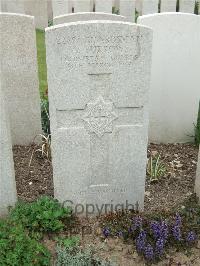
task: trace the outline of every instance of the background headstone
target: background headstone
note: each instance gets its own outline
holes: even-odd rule
[[[160,12],[176,12],[176,8],[177,0],[161,0],[161,8]]]
[[[195,0],[179,0],[179,11],[181,12],[190,13],[194,13],[195,4]]]
[[[113,14],[93,12],[83,12],[79,13],[76,13],[62,16],[56,17],[55,16],[54,21],[53,19],[54,25],[65,23],[75,22],[80,21],[97,20],[105,20],[122,21],[127,21],[127,17],[126,19],[125,17]]]
[[[15,13],[25,14],[25,4],[24,0],[3,0],[4,4],[4,8],[5,8],[4,12]]]
[[[47,27],[48,27],[48,18],[47,1],[49,0],[29,0],[24,2],[25,14],[29,15],[34,16],[35,20],[35,24],[36,28],[43,29]]]
[[[51,124],[55,197],[61,201],[72,200],[74,204],[98,204],[99,209],[105,204],[125,204],[126,199],[131,204],[138,202],[140,207],[143,208],[146,169],[147,135],[147,122],[148,92],[150,76],[152,34],[151,29],[124,22],[102,21],[91,21],[59,25],[46,29],[47,62]]]
[[[54,17],[64,15],[70,13],[69,8],[69,0],[52,0],[53,17],[54,19]]]
[[[95,0],[95,12],[99,12],[112,13],[112,0]]]
[[[149,14],[158,13],[158,0],[143,0],[143,7],[142,14],[145,15]]]
[[[0,78],[0,216],[5,216],[8,212],[8,208],[9,206],[13,206],[16,202],[17,199],[16,188],[14,170],[13,157],[12,152],[12,148],[10,136],[9,124],[7,114],[5,108],[6,108],[3,94],[1,88],[1,76]]]
[[[135,22],[135,0],[121,0],[120,3],[120,15],[127,17],[128,21],[133,22]]]
[[[0,39],[1,77],[2,89],[5,95],[6,104],[10,119],[12,142],[13,144],[24,145],[28,144],[33,141],[34,137],[41,132],[41,115],[38,77],[37,64],[36,41],[34,20],[33,17],[18,14],[4,13],[0,13]]]
[[[91,10],[90,11],[91,5],[91,1],[89,0],[83,0],[85,1],[81,0],[74,0],[74,12],[90,12]]]
[[[195,190],[196,193],[200,200],[200,149],[199,151],[198,163],[197,168],[197,173],[196,177]]]
[[[199,48],[200,46],[200,16],[182,13],[168,13],[164,14],[157,14],[139,17],[138,23],[153,28],[153,43],[152,66],[150,98],[150,125],[149,140],[152,142],[161,142],[165,143],[184,142],[192,141],[192,137],[194,134],[194,124],[197,119],[198,107],[200,96],[199,80],[200,58]]]

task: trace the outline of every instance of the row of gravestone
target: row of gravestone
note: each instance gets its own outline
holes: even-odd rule
[[[151,14],[161,12],[175,12],[177,11],[189,13],[194,13],[195,9],[195,0],[179,0],[181,1],[173,0],[125,0],[83,0],[56,0],[52,2],[53,12],[53,17],[58,16],[69,13],[76,12],[92,12],[90,11],[112,13],[113,8],[114,6],[114,10],[120,13],[120,15],[125,16],[131,22],[135,21],[135,9],[141,15]]]
[[[151,27],[154,31],[152,63],[151,72],[150,106],[149,141],[159,143],[187,142],[192,140],[194,129],[193,124],[197,122],[198,104],[200,98],[199,81],[200,57],[199,49],[200,37],[200,16],[190,14],[170,13],[164,13],[147,16],[139,17],[138,22]],[[40,101],[39,99],[37,62],[36,41],[33,18],[29,16],[13,14],[2,13],[0,18],[1,22],[0,27],[2,39],[0,54],[2,63],[1,76],[2,88],[5,92],[6,101],[11,121],[12,143],[22,145],[29,144],[37,134],[41,133]],[[96,13],[77,13],[58,17],[54,19],[54,24],[58,24],[71,22],[97,19],[102,20],[104,19],[125,21],[125,17],[110,14]]]
[[[135,22],[135,9],[141,15],[151,14],[161,12],[176,12],[177,10],[181,12],[194,13],[195,9],[195,0],[162,0],[161,3],[157,0],[27,0],[13,0],[9,1],[5,0],[0,0],[0,11],[5,12],[26,14],[28,15],[35,16],[36,27],[43,29],[48,26],[48,20],[51,21],[54,17],[74,12],[93,12],[91,11],[99,12],[112,13],[114,8],[115,12],[119,12],[121,15],[126,17],[128,21]],[[200,10],[200,3],[199,8]]]
[[[172,14],[162,14],[139,18],[140,23],[151,27],[154,31],[153,52],[152,49],[152,29],[143,26],[119,21],[90,21],[62,24],[46,29],[46,41],[49,95],[50,106],[55,197],[62,201],[69,200],[76,204],[80,203],[84,205],[91,203],[99,208],[106,204],[118,205],[127,202],[132,204],[137,202],[143,207],[145,177],[148,119],[148,90],[150,86],[151,68],[151,54],[153,53],[152,64],[153,68],[158,66],[158,59],[162,60],[162,70],[158,73],[152,72],[151,88],[158,90],[160,85],[165,86],[169,91],[163,90],[160,94],[155,90],[153,100],[156,96],[160,106],[151,105],[159,110],[156,114],[169,116],[169,122],[182,111],[181,126],[183,123],[183,116],[188,116],[188,112],[178,107],[183,104],[184,109],[191,107],[196,111],[199,97],[199,59],[198,49],[200,41],[200,17],[194,15]],[[18,137],[24,144],[30,142],[37,133],[41,132],[36,59],[35,34],[33,18],[27,16],[12,14],[0,14],[1,34],[1,117],[1,153],[0,158],[1,170],[0,174],[1,190],[1,213],[5,212],[5,206],[16,200],[16,193],[11,155],[11,146],[8,127],[11,127],[12,142],[16,143]],[[170,92],[171,78],[174,82],[173,72],[161,74],[169,64],[174,67],[177,60],[182,60],[183,55],[187,58],[179,63],[176,78],[181,70],[182,83],[179,79]],[[182,102],[183,95],[176,95],[177,86],[186,94],[187,102]],[[180,32],[180,27],[185,22],[186,34]],[[166,46],[167,52],[156,52],[160,49],[159,42],[162,47]],[[173,108],[173,100],[176,104],[175,113],[171,113]],[[162,93],[164,94],[164,101],[160,104]],[[168,39],[172,44],[166,42],[166,35]],[[190,84],[190,89],[183,83]],[[186,48],[181,46],[182,40]]]

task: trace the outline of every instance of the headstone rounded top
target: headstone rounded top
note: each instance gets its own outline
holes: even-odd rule
[[[46,28],[45,27],[45,32],[49,33],[48,32],[60,29],[76,27],[77,26],[91,25],[95,25],[96,23],[97,27],[100,23],[101,25],[103,24],[106,26],[116,25],[129,26],[132,28],[138,29],[139,28],[143,28],[145,31],[145,29],[148,31],[152,31],[151,27],[146,26],[142,25],[139,25],[135,23],[133,23],[126,21],[120,21],[102,20],[91,20],[89,21],[79,21],[67,23],[60,24],[56,25]]]
[[[65,23],[75,22],[79,21],[98,20],[104,20],[123,21],[127,21],[127,18],[123,16],[101,12],[77,12],[79,13],[74,13],[58,16],[54,17],[54,21],[53,19],[54,25]]]
[[[168,17],[172,16],[170,17],[183,17],[183,16],[187,17],[185,16],[190,17],[188,16],[193,17],[198,17],[198,15],[189,13],[179,12],[163,12],[161,13],[149,14],[147,15],[139,16],[137,20],[137,23],[139,23],[141,19],[146,19],[156,17],[156,18],[160,17],[161,18]]]
[[[7,17],[13,16],[11,17],[25,18],[34,20],[34,16],[27,15],[18,13],[12,13],[4,12],[0,12],[0,16],[4,17],[8,16]]]

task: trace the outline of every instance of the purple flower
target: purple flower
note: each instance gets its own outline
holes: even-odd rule
[[[161,221],[160,223],[156,221],[152,221],[150,226],[153,233],[155,239],[157,239],[162,238],[164,242],[167,240],[168,236],[168,226],[166,222],[165,221]]]
[[[145,247],[144,253],[145,259],[151,261],[149,260],[153,260],[154,255],[153,248],[150,244],[146,244],[148,245]]]
[[[181,216],[177,213],[176,212],[175,221],[175,225],[180,226],[181,224]]]
[[[192,231],[190,232],[189,232],[186,238],[186,241],[190,244],[196,241],[197,239],[197,235]]]
[[[136,240],[136,248],[139,253],[140,253],[145,249],[146,239],[146,233],[143,229],[143,232],[142,230]]]
[[[172,233],[174,238],[178,241],[182,240],[181,239],[181,230],[179,225],[175,224],[172,228]]]
[[[164,248],[165,240],[161,238],[159,238],[156,242],[155,252],[158,257],[162,256],[163,252],[164,252]]]
[[[106,238],[110,235],[110,232],[109,228],[104,228],[103,231],[103,233]]]
[[[142,217],[138,216],[134,218],[133,221],[133,230],[137,230],[135,229],[140,228],[142,227]]]

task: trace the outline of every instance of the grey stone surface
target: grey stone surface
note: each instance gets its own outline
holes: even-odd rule
[[[158,5],[159,1],[157,0],[143,0],[143,7],[142,14],[145,15],[149,14],[158,13]]]
[[[47,1],[49,0],[29,0],[27,1],[25,0],[24,5],[25,10],[25,14],[29,15],[34,16],[35,20],[35,24],[36,28],[41,29],[46,29],[44,28],[48,27],[48,18]]]
[[[190,13],[194,13],[195,4],[195,0],[179,0],[179,11],[181,12]]]
[[[194,123],[197,119],[198,108],[200,96],[199,80],[200,58],[199,48],[200,46],[200,16],[192,14],[178,13],[165,13],[142,16],[138,18],[138,23],[153,28],[153,37],[152,68],[150,96],[150,118],[149,141],[159,143],[177,143],[191,142],[194,131]]]
[[[16,188],[14,172],[14,166],[13,162],[12,149],[10,135],[9,121],[8,120],[4,98],[1,87],[1,81],[0,84],[0,217],[5,215],[9,212],[7,208],[14,205],[16,201],[17,197],[16,192]]]
[[[17,13],[24,14],[25,12],[25,4],[24,0],[3,0],[4,4],[4,10],[5,8],[4,12]]]
[[[97,204],[100,209],[105,204],[124,204],[126,200],[134,205],[137,201],[142,209],[143,206],[146,170],[148,94],[150,76],[152,33],[151,29],[130,23],[106,21],[89,21],[66,24],[62,24],[46,29],[47,62],[51,123],[55,197],[61,201],[72,200],[74,204]]]
[[[25,145],[33,141],[33,139],[37,134],[41,133],[41,117],[40,106],[39,89],[37,65],[36,41],[34,21],[33,17],[18,14],[2,13],[0,15],[0,43],[1,47],[0,51],[1,65],[1,77],[2,89],[5,94],[6,105],[8,109],[11,127],[12,143],[14,144]]]
[[[54,25],[65,23],[75,22],[80,21],[99,20],[105,20],[122,21],[127,21],[127,18],[118,15],[105,13],[97,12],[82,12],[78,13],[71,14],[55,17],[54,20],[53,19]]]
[[[88,12],[93,11],[89,9],[91,9],[91,0],[83,0],[85,1],[81,0],[74,0],[73,2],[74,10],[75,14],[77,12]]]
[[[99,12],[112,13],[112,0],[95,0],[95,12]]]
[[[52,0],[53,17],[54,19],[54,17],[64,15],[70,13],[69,5],[70,6],[69,0]]]
[[[197,172],[195,186],[195,191],[197,195],[199,198],[200,200],[200,149],[199,151],[199,155],[198,159]]]
[[[161,3],[161,7],[160,12],[176,12],[176,5],[177,1],[175,0],[162,0]]]
[[[120,15],[127,17],[128,21],[133,22],[135,22],[135,11],[136,5],[135,7],[136,3],[135,0],[121,0],[120,3]]]

